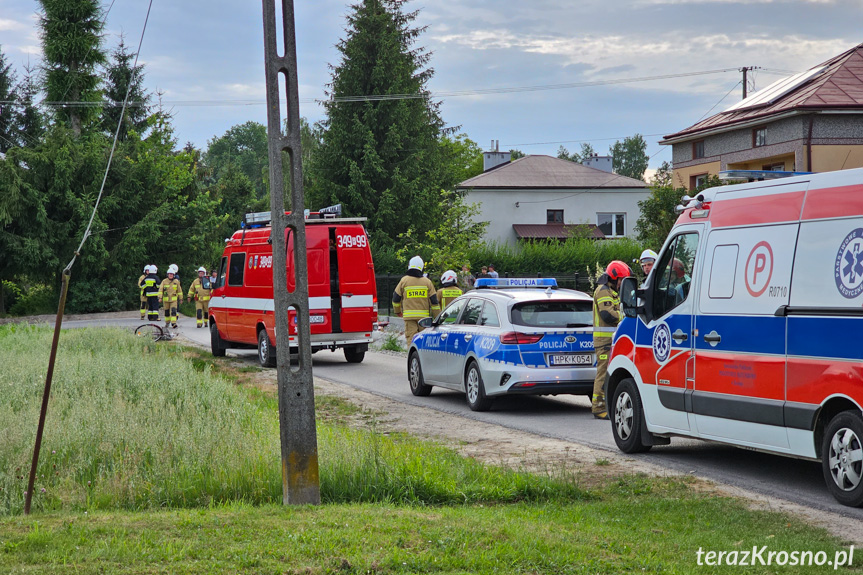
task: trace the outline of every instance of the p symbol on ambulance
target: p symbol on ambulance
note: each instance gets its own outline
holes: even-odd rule
[[[848,299],[854,299],[863,292],[863,228],[857,228],[849,233],[842,242],[837,254],[834,270],[836,286],[842,296]]]
[[[745,270],[745,283],[747,290],[752,297],[760,297],[766,290],[772,277],[773,265],[773,252],[769,242],[763,241],[755,245],[748,257]]]

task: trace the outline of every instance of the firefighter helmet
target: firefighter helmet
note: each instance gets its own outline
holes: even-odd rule
[[[421,257],[417,255],[411,258],[409,262],[409,270],[415,269],[419,271],[422,271],[424,267],[424,263]]]
[[[207,273],[207,270],[202,266],[200,267],[199,267],[197,271]]]
[[[150,273],[154,273],[154,274],[158,272],[158,269],[156,265],[152,264],[150,266],[149,265]]]
[[[175,264],[171,264],[168,268],[167,273],[172,274],[176,274],[178,271],[178,266]]]
[[[149,265],[145,265],[143,269],[143,273],[145,274],[149,273]]]
[[[642,253],[638,261],[643,264],[649,261],[655,262],[657,258],[657,254],[653,250],[647,249],[642,252]]]
[[[453,283],[457,281],[457,277],[456,273],[452,270],[446,270],[442,275],[440,279],[441,283],[444,284],[449,283]]]
[[[624,277],[628,277],[632,275],[631,270],[628,265],[623,262],[618,260],[614,260],[607,265],[606,272],[610,279],[615,281]]]

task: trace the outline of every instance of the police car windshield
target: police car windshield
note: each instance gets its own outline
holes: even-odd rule
[[[544,302],[528,302],[517,304],[511,310],[511,320],[513,324],[531,327],[552,328],[581,327],[588,327],[593,325],[592,310],[592,301],[546,301]]]

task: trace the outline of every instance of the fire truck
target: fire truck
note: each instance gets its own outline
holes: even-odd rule
[[[374,268],[368,236],[364,224],[366,218],[341,218],[339,205],[316,212],[307,212],[305,220],[312,352],[342,349],[348,363],[361,363],[372,339],[373,324],[377,321],[378,306]],[[211,350],[214,356],[224,356],[227,348],[257,348],[261,366],[270,367],[275,365],[277,338],[274,313],[272,233],[270,211],[246,214],[241,228],[228,239],[221,259],[218,282],[213,292],[210,305]],[[294,291],[296,283],[294,269],[294,236],[289,228],[286,232],[288,291]],[[289,332],[286,343],[295,349],[298,345],[296,311],[289,310]]]

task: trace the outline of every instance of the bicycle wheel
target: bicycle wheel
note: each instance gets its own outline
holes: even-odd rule
[[[148,337],[154,341],[158,341],[164,337],[164,331],[158,324],[144,324],[136,328],[135,335],[139,337]]]

